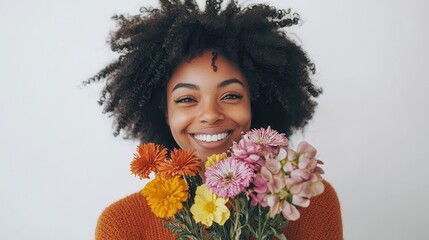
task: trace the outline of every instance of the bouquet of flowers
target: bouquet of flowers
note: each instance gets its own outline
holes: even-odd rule
[[[287,226],[288,221],[294,221],[300,217],[299,208],[308,207],[310,203],[310,198],[321,194],[324,190],[321,174],[324,173],[320,166],[322,162],[316,158],[317,150],[306,142],[301,142],[298,146],[296,151],[288,148],[288,140],[286,136],[268,127],[252,130],[243,135],[239,142],[234,142],[231,151],[210,156],[204,163],[197,156],[195,151],[191,149],[173,149],[167,157],[167,149],[162,146],[151,143],[143,144],[138,147],[131,165],[131,172],[142,178],[149,178],[150,173],[155,172],[155,179],[149,182],[141,192],[154,214],[166,222],[165,227],[171,229],[178,239],[247,239],[251,237],[255,239],[271,239],[275,236],[280,239],[286,239],[281,230]]]

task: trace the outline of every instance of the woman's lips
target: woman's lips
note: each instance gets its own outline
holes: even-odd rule
[[[232,130],[228,130],[230,131],[226,131],[210,134],[204,133],[199,133],[191,134],[191,135],[195,141],[196,142],[202,147],[208,149],[217,148],[224,145],[229,139],[230,134],[231,136]]]
[[[194,134],[194,138],[195,138],[200,141],[207,142],[214,142],[222,140],[226,138],[229,134],[229,133],[227,130],[226,132],[214,134]]]

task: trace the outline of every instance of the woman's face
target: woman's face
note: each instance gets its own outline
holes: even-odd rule
[[[201,56],[196,57],[190,62],[182,62],[173,73],[167,87],[167,121],[174,139],[181,148],[186,149],[192,148],[196,150],[200,157],[205,160],[207,156],[217,153],[225,152],[232,146],[232,142],[240,139],[242,132],[246,132],[250,129],[251,121],[250,93],[247,81],[236,65],[219,55],[215,62],[217,68],[217,72],[213,72],[211,51],[207,51]]]

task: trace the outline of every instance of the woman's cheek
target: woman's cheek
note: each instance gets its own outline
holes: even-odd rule
[[[247,102],[242,105],[245,105],[241,108],[240,112],[241,113],[237,115],[242,117],[241,118],[240,120],[242,123],[243,131],[246,132],[250,130],[251,122],[251,117],[252,119],[251,112],[251,106],[249,102]]]
[[[187,134],[186,132],[187,128],[190,124],[192,116],[191,114],[184,111],[176,110],[169,112],[168,120],[169,122],[170,130],[177,144],[182,148],[186,148],[188,144],[189,140],[187,138]]]

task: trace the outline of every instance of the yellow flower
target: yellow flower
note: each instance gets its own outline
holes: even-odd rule
[[[207,161],[205,163],[205,167],[206,169],[213,166],[214,165],[219,161],[224,159],[227,158],[227,154],[224,152],[225,153],[218,154],[214,154],[208,157],[207,156]]]
[[[155,179],[148,183],[145,187],[141,192],[141,193],[146,199],[152,211],[157,217],[162,218],[171,217],[180,210],[183,206],[182,202],[186,201],[188,197],[188,190],[189,188],[185,181],[181,177],[177,176],[173,178],[167,179],[156,175]]]
[[[193,215],[194,220],[197,222],[201,222],[205,225],[209,227],[215,222],[219,224],[219,225],[223,225],[230,216],[230,211],[225,205],[228,201],[228,199],[219,197],[210,191],[204,183],[203,185],[197,187],[195,199],[195,203],[191,206],[190,210]]]

